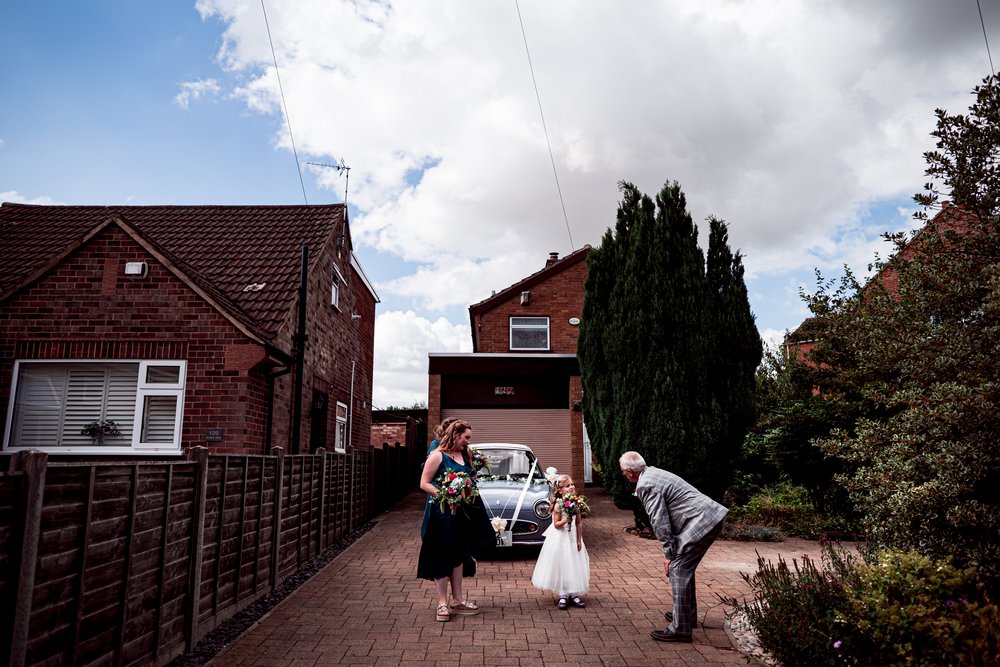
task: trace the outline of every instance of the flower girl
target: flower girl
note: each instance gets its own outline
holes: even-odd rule
[[[540,589],[553,591],[559,595],[557,606],[563,610],[567,609],[568,603],[581,608],[586,606],[580,596],[587,593],[589,589],[590,565],[588,553],[583,541],[583,516],[590,511],[584,498],[576,495],[575,485],[569,475],[554,476],[550,505],[553,522],[544,534],[545,540],[538,556],[532,578],[532,585]]]

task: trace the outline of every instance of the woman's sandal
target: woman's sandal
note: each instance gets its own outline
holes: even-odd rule
[[[558,601],[557,606],[560,610],[566,610],[567,608],[567,599],[564,597],[560,597]]]
[[[472,602],[465,601],[457,603],[452,603],[451,608],[455,613],[468,615],[477,614],[480,612],[478,605]]]
[[[573,596],[570,600],[574,607],[583,608],[586,606],[585,602],[578,596]]]
[[[436,620],[440,622],[446,622],[450,620],[450,612],[447,604],[442,604],[437,607],[436,614]]]

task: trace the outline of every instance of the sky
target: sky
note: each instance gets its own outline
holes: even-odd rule
[[[653,196],[667,180],[681,183],[691,214],[706,234],[709,215],[728,221],[731,245],[743,253],[751,305],[762,337],[772,344],[809,314],[799,294],[850,267],[863,276],[875,254],[889,252],[881,233],[914,228],[912,197],[925,183],[923,152],[933,148],[934,109],[963,113],[973,101],[971,89],[992,71],[988,46],[1000,66],[1000,2],[969,0],[699,0],[612,2],[573,0],[408,0],[398,3],[326,0],[68,0],[3,3],[0,13],[0,202],[109,205],[348,203],[355,253],[378,293],[373,404],[381,408],[426,402],[428,352],[471,352],[468,307],[542,269],[550,251],[565,255],[587,244],[596,246],[614,221],[622,179]]]

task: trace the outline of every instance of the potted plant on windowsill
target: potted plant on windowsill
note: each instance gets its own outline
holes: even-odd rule
[[[122,435],[117,423],[112,420],[101,419],[90,422],[81,429],[81,434],[89,436],[94,439],[97,445],[103,445],[105,437]]]

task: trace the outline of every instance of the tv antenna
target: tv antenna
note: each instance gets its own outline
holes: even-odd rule
[[[342,173],[345,177],[345,191],[344,204],[346,209],[348,197],[349,174],[350,168],[345,162],[342,157],[337,164],[332,164],[312,162],[307,162],[307,164],[320,167],[334,169],[338,171],[338,176]]]

